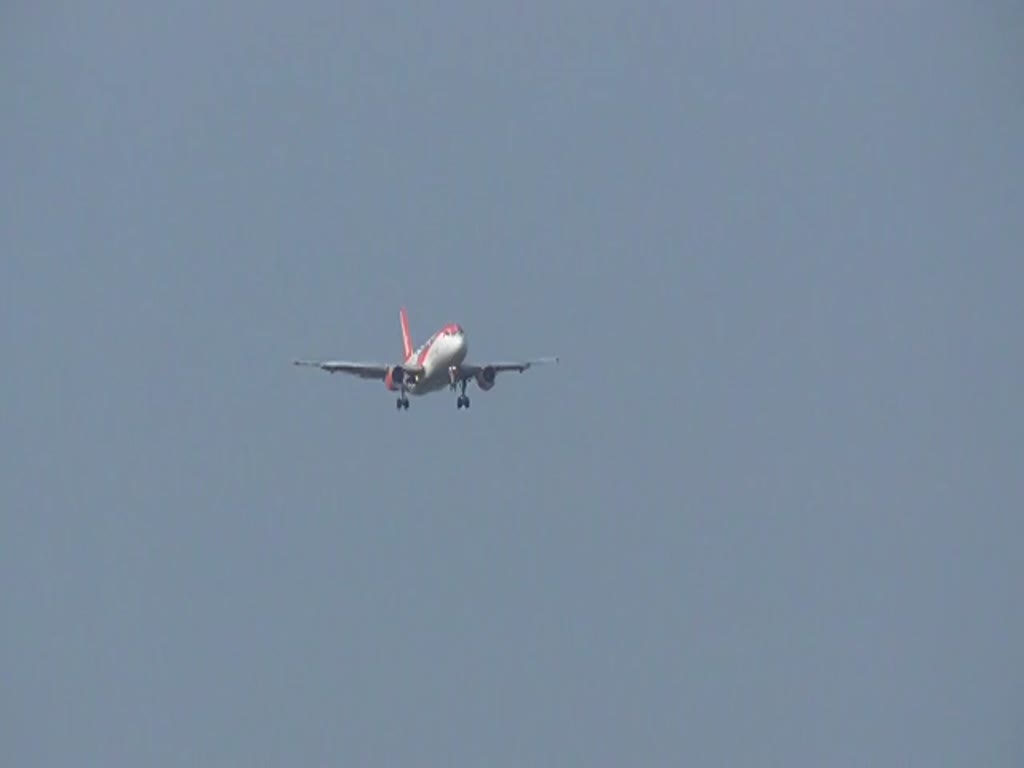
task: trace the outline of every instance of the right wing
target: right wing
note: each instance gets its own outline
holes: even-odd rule
[[[385,380],[389,366],[383,364],[339,361],[311,361],[297,360],[292,363],[299,366],[315,367],[333,374],[338,372],[347,373],[365,379]]]
[[[522,373],[535,365],[560,362],[558,357],[544,357],[531,360],[515,362],[498,362],[483,364],[463,364],[459,366],[459,375],[464,378],[472,378],[485,369],[490,369],[497,373],[512,371]]]

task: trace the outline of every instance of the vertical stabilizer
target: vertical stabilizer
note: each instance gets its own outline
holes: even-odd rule
[[[406,360],[413,354],[414,349],[410,332],[407,312],[404,307],[400,309],[400,318],[403,346],[404,360]]]

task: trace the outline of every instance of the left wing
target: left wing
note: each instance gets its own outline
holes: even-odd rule
[[[339,361],[313,361],[297,360],[292,363],[299,366],[315,367],[333,374],[339,372],[351,374],[364,379],[371,379],[384,380],[387,374],[388,366],[383,364]]]

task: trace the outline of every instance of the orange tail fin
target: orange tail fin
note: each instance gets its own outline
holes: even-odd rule
[[[406,360],[413,354],[414,349],[410,332],[407,312],[404,307],[400,309],[400,318],[402,335],[404,359]]]

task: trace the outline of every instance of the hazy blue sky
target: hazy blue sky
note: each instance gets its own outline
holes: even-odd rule
[[[0,764],[13,766],[532,765],[1020,766],[1024,758],[1024,78],[1024,11],[1018,2],[446,3],[37,3],[13,0],[0,13],[0,435]],[[563,364],[503,378],[463,413],[448,393],[414,401],[404,414],[380,385],[290,367],[293,357],[393,358],[401,351],[397,309],[405,303],[418,341],[446,321],[465,325],[474,359],[559,354]]]

